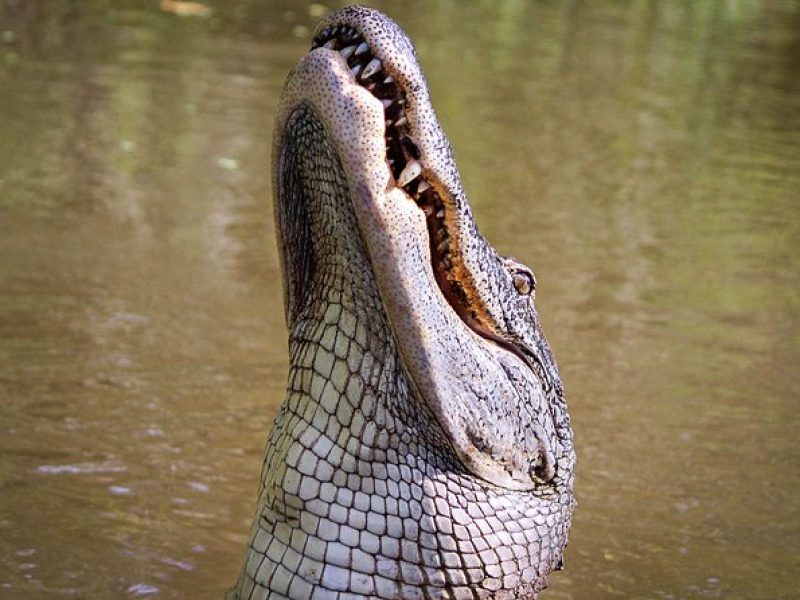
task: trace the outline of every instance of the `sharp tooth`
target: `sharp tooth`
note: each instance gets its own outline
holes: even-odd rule
[[[369,91],[373,91],[375,89],[376,85],[377,84],[373,82],[366,85],[366,89]],[[363,76],[362,77],[363,79]]]
[[[367,43],[365,42],[361,42],[363,43],[359,44],[355,51],[355,55],[357,56],[362,54],[367,51],[369,47]]]
[[[340,54],[346,59],[349,59],[350,57],[354,52],[357,46],[353,45],[344,48],[340,50]]]
[[[444,255],[441,261],[441,263],[446,269],[450,269],[452,266],[452,262],[450,259],[449,255]]]
[[[365,67],[361,75],[361,79],[365,79],[376,73],[381,69],[382,65],[381,61],[377,58],[373,58]]]
[[[426,215],[426,216],[430,216],[435,208],[431,205],[423,205],[422,208]]]
[[[437,246],[437,250],[442,253],[448,250],[449,248],[449,240],[445,239]]]
[[[422,166],[417,160],[412,160],[407,163],[397,180],[397,184],[399,187],[403,187],[418,177],[422,172]]]
[[[402,116],[396,121],[395,125],[398,127],[406,125],[408,121],[407,120],[406,116]]]
[[[384,109],[388,109],[394,102],[394,100],[392,99],[382,99],[381,101],[383,105]]]
[[[334,38],[326,42],[323,46],[323,47],[328,49],[332,49],[335,47],[337,40]]]
[[[362,65],[358,64],[351,68],[352,75],[357,78],[359,73],[361,69],[361,66]]]
[[[440,219],[444,217],[444,209],[442,208],[441,207],[437,213],[436,212],[436,217]]]
[[[419,184],[417,189],[418,193],[422,193],[425,191],[430,188],[430,186],[427,182],[423,180]]]
[[[384,80],[384,84],[388,84],[394,82],[394,78],[390,75],[388,75]]]

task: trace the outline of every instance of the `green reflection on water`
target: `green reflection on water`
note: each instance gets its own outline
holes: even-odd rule
[[[412,34],[482,229],[498,248],[536,266],[544,324],[561,363],[580,451],[579,504],[565,571],[555,576],[548,598],[790,598],[795,592],[800,550],[796,500],[800,487],[796,438],[800,325],[799,280],[800,92],[800,6],[791,2],[505,2],[379,3]],[[162,598],[219,594],[235,577],[252,511],[265,432],[283,393],[286,358],[268,179],[271,118],[284,75],[306,48],[317,10],[298,2],[212,2],[209,17],[181,18],[138,2],[0,2],[0,327],[0,582],[4,597],[115,596],[138,584],[158,587]]]

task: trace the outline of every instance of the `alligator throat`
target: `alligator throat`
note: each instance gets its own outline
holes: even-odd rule
[[[350,7],[326,16],[314,36],[311,50],[289,74],[278,111],[273,150],[274,203],[283,273],[290,363],[287,397],[269,433],[256,514],[244,564],[230,598],[536,598],[554,570],[560,569],[573,509],[574,447],[560,376],[534,307],[535,279],[532,270],[513,259],[499,255],[481,235],[470,210],[449,145],[435,117],[414,47],[400,27],[380,13],[363,7]]]

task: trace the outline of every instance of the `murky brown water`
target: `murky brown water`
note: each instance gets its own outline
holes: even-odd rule
[[[542,316],[564,374],[580,451],[579,504],[565,571],[554,577],[547,599],[797,598],[800,568],[800,457],[797,438],[800,390],[800,4],[788,2],[507,2],[380,3],[416,40],[441,120],[449,133],[480,224],[497,247],[537,266]],[[309,30],[325,7],[289,1],[215,2],[210,15],[183,18],[158,9],[158,1],[0,1],[0,598],[219,597],[238,570],[254,502],[265,434],[283,394],[286,356],[267,167],[273,110],[285,74],[306,48]]]

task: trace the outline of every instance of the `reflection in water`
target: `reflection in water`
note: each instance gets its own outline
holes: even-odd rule
[[[545,325],[561,362],[579,445],[579,504],[565,571],[556,575],[548,598],[792,598],[800,551],[796,498],[800,490],[796,444],[800,311],[797,301],[800,167],[800,9],[789,2],[528,3],[508,0],[494,3],[385,3],[416,41],[439,115],[453,142],[480,224],[498,248],[536,266]],[[238,570],[253,506],[267,424],[283,397],[286,357],[268,177],[270,126],[282,80],[302,52],[322,6],[286,1],[205,2],[210,11],[183,17],[152,4],[0,0],[0,324],[0,595],[7,598],[220,595]]]

